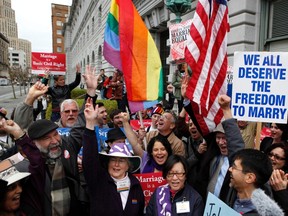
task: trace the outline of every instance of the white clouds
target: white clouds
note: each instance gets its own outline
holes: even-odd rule
[[[29,40],[32,44],[32,52],[52,52],[52,35],[51,12],[51,3],[67,5],[71,6],[73,0],[11,0],[12,5],[12,9],[16,10],[15,11],[15,15],[18,28],[18,38]]]

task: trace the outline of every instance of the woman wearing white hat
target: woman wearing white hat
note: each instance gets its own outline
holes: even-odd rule
[[[2,161],[0,164],[0,215],[33,215],[23,209],[22,206],[20,208],[20,200],[22,192],[22,182],[21,180],[29,176],[31,174],[28,172],[19,172],[14,165],[13,167],[7,159],[6,161]]]
[[[97,123],[98,107],[93,108],[92,101],[88,98],[85,108],[86,128],[83,137],[83,163],[84,173],[88,187],[88,192],[90,196],[90,215],[107,215],[111,216],[115,215],[119,216],[123,215],[143,215],[144,205],[144,195],[140,183],[131,173],[136,171],[139,169],[141,162],[141,158],[137,156],[132,156],[127,147],[124,143],[117,143],[112,146],[108,153],[98,153],[98,146],[94,128]]]

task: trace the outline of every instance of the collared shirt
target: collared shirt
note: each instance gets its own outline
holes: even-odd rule
[[[242,214],[255,210],[256,210],[256,208],[253,204],[251,200],[252,199],[241,199],[237,198],[235,201],[234,206],[233,204],[233,209],[238,212]]]

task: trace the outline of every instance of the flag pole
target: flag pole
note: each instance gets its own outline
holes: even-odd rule
[[[144,128],[143,120],[142,116],[141,111],[138,111],[138,114],[140,122],[140,127],[143,128]],[[143,141],[144,146],[144,150],[147,151],[147,143],[146,136],[145,134]]]

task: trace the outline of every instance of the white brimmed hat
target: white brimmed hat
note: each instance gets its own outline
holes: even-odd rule
[[[0,172],[0,179],[4,180],[8,182],[7,186],[8,186],[20,180],[29,176],[31,174],[28,172],[20,172],[15,168],[17,167],[13,166],[7,169]]]
[[[130,170],[132,173],[137,171],[140,167],[141,163],[141,158],[138,156],[133,156],[130,152],[126,144],[124,143],[114,143],[108,153],[104,152],[101,152],[99,153],[101,161],[102,160],[106,160],[105,162],[109,163],[108,162],[111,157],[115,157],[128,158],[131,164]]]

